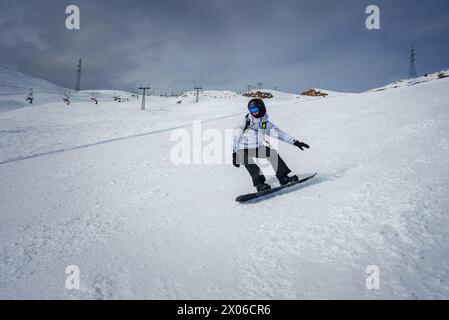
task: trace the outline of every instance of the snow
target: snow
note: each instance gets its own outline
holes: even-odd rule
[[[367,92],[375,92],[393,89],[406,87],[424,83],[433,82],[437,80],[440,80],[449,77],[449,69],[445,70],[442,70],[442,71],[431,74],[427,74],[413,79],[401,80],[396,81],[392,83],[382,87],[370,90]]]
[[[191,131],[192,121],[203,120],[203,129],[231,130],[243,116],[248,99],[228,91],[203,91],[197,105],[192,91],[183,97],[147,97],[147,111],[140,111],[140,101],[127,92],[99,91],[100,104],[89,102],[89,92],[72,93],[72,103],[69,107],[62,103],[63,89],[4,68],[0,72],[0,83],[25,88],[33,83],[37,104],[18,106],[25,99],[28,89],[9,95],[9,88],[0,91],[0,176],[0,298],[59,299],[299,299],[393,299],[449,299],[449,219],[447,214],[449,207],[449,79],[438,79],[395,89],[352,94],[337,94],[324,98],[303,97],[293,94],[274,92],[274,99],[266,100],[270,117],[280,128],[312,146],[305,152],[281,143],[279,151],[294,172],[303,175],[317,171],[320,175],[303,188],[257,204],[239,205],[234,202],[236,196],[253,191],[249,174],[230,165],[174,165],[169,158],[174,143],[170,139],[175,127]],[[80,270],[80,290],[67,290],[65,268],[76,264]],[[371,264],[380,268],[380,290],[367,290],[365,270]],[[130,98],[128,102],[112,102],[115,94]]]

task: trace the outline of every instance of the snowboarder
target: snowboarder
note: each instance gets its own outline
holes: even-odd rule
[[[266,180],[258,165],[254,162],[253,158],[260,158],[267,159],[273,168],[281,185],[285,185],[292,182],[298,181],[298,176],[289,176],[290,170],[277,152],[264,144],[265,138],[265,134],[295,146],[302,150],[310,148],[309,145],[299,141],[282,131],[278,127],[268,120],[268,117],[265,104],[262,99],[252,99],[248,105],[249,112],[234,130],[233,139],[233,165],[238,168],[243,164],[251,176],[253,181],[253,185],[256,187],[258,192],[266,191],[272,189],[266,182]]]

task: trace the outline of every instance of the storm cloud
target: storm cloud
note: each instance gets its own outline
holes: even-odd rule
[[[254,85],[261,81],[268,88],[278,87],[283,90],[293,92],[312,87],[341,91],[363,91],[407,76],[409,51],[412,44],[417,48],[417,73],[434,72],[448,67],[449,37],[449,2],[442,0],[431,0],[419,3],[404,0],[375,2],[381,9],[381,30],[369,30],[365,29],[365,9],[372,1],[355,0],[329,1],[265,0],[261,1],[229,0],[152,1],[144,0],[117,1],[87,0],[69,2],[53,0],[0,0],[0,63],[12,66],[19,70],[70,88],[75,84],[77,59],[83,58],[82,89],[134,89],[139,83],[148,84],[157,90],[170,91],[188,90],[197,84],[209,89],[242,90],[248,84]],[[81,12],[81,30],[68,31],[65,27],[65,8],[71,4],[79,5]]]

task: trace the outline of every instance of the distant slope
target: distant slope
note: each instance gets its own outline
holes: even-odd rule
[[[83,90],[77,93],[72,89],[61,87],[50,82],[33,76],[22,73],[8,66],[0,65],[0,112],[9,111],[24,107],[32,107],[50,103],[62,103],[62,99],[66,93],[68,94],[72,102],[90,102],[90,98],[94,96],[103,101],[113,101],[114,96],[130,100],[132,99],[132,93],[116,90]],[[32,88],[34,100],[32,106],[25,100],[29,93]]]
[[[433,73],[426,76],[422,76],[414,79],[407,79],[399,80],[382,87],[369,90],[366,92],[374,92],[387,90],[400,88],[412,86],[420,84],[427,83],[443,79],[449,77],[449,69],[447,69],[439,72]]]
[[[32,106],[25,100],[28,95],[31,88],[32,89],[35,97],[33,105],[34,106],[53,101],[63,95],[65,89],[48,81],[31,76],[20,72],[8,66],[0,65],[0,112],[8,111],[24,107]]]
[[[46,92],[53,93],[59,93],[64,91],[64,88],[56,85],[48,81],[25,74],[18,71],[8,66],[0,65],[0,95],[9,95],[24,94],[28,94],[29,89],[32,88],[36,91]]]

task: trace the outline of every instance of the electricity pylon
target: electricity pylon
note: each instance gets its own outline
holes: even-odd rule
[[[80,91],[80,83],[81,75],[82,65],[82,61],[80,58],[78,63],[77,70],[77,78],[75,87],[75,91],[78,92]]]
[[[409,75],[409,79],[412,79],[417,78],[416,64],[415,63],[416,58],[416,54],[414,46],[412,46],[411,51],[410,58]]]

